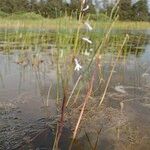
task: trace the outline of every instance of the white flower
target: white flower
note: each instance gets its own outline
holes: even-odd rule
[[[87,22],[84,23],[87,29],[87,30],[92,31],[93,29],[89,23]]]
[[[84,11],[85,11],[89,9],[89,5],[86,6],[86,7],[81,10]]]
[[[81,39],[89,43],[90,44],[92,44],[92,41],[85,37],[84,37]]]
[[[90,48],[89,51],[92,52],[93,50],[93,48]]]
[[[149,76],[149,74],[145,72],[145,73],[142,74],[142,78],[143,77]]]
[[[85,4],[86,0],[82,0],[82,4]]]
[[[78,71],[81,69],[82,69],[82,67],[79,63],[77,59],[76,58],[74,59],[75,63],[75,69],[73,70]]]
[[[85,56],[89,56],[90,54],[87,50],[87,48],[84,53]]]

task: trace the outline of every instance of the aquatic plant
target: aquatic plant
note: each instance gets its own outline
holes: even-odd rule
[[[34,20],[30,17],[26,20],[18,16],[18,18],[12,15],[12,19],[5,18],[4,20],[1,18],[5,23],[0,25],[3,29],[4,26],[4,31],[0,33],[0,39],[2,42],[0,49],[5,53],[9,54],[17,49],[17,60],[13,61],[21,66],[19,89],[24,82],[22,79],[29,70],[35,74],[39,91],[45,110],[49,108],[51,104],[49,102],[51,95],[56,90],[56,94],[52,99],[57,107],[57,114],[55,134],[55,139],[53,145],[53,149],[58,149],[61,138],[63,133],[63,129],[70,120],[75,121],[71,125],[72,133],[70,141],[70,149],[73,147],[74,143],[81,131],[89,123],[91,119],[98,117],[103,120],[101,117],[105,116],[105,112],[103,115],[103,109],[107,107],[108,97],[112,98],[113,96],[109,92],[109,88],[114,74],[118,74],[116,70],[119,61],[126,61],[127,54],[131,52],[131,45],[137,46],[142,44],[142,38],[133,36],[126,33],[120,33],[117,31],[113,34],[114,29],[126,29],[131,27],[136,28],[147,28],[150,23],[137,23],[129,22],[128,24],[123,22],[118,22],[118,2],[113,8],[110,17],[104,20],[90,20],[90,15],[87,14],[89,6],[86,1],[82,1],[78,21],[73,17],[66,16],[62,18],[54,19],[50,19],[38,18]],[[118,97],[119,109],[112,115],[118,114],[116,123],[119,124],[116,128],[111,130],[117,130],[118,141],[120,137],[120,120],[119,115],[122,117],[126,101],[122,101],[122,95],[127,93],[119,86],[115,86],[114,91],[119,92]],[[98,127],[97,136],[94,144],[91,142],[87,132],[84,132],[89,144],[92,149],[97,149],[99,138],[102,129],[99,124]],[[43,86],[41,82],[42,78],[41,75],[48,77],[44,80],[48,85],[47,89],[41,90]],[[48,79],[50,78],[49,74],[54,71],[55,79]],[[107,58],[106,54],[112,55],[105,65],[106,58]],[[148,76],[147,70],[142,76],[142,78]],[[111,117],[111,110],[108,114],[108,121]],[[4,81],[0,71],[0,81]],[[42,92],[46,92],[47,96],[43,97]],[[71,114],[72,120],[67,118]],[[43,52],[48,57],[42,56]],[[143,27],[139,27],[139,25],[143,25]],[[52,31],[48,32],[50,28]],[[91,130],[95,128],[92,126]]]

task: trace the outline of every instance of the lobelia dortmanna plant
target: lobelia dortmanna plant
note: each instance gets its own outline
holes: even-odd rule
[[[76,53],[74,53],[74,60],[75,66],[74,70],[76,71],[80,71],[80,69],[84,68],[80,65],[77,57],[76,54],[79,54],[79,51],[75,49],[77,49],[77,44],[79,39],[80,27],[79,25],[78,27],[76,41],[74,49],[75,52],[78,52]],[[87,0],[81,0],[81,8],[79,18],[79,23],[82,22],[83,22],[83,17],[84,15],[90,7],[88,4]],[[85,27],[88,32],[92,31],[93,29],[93,28],[88,21],[85,21],[84,24]],[[93,42],[87,37],[85,36],[81,38],[82,40],[88,44],[93,44]],[[89,56],[89,52],[88,54],[86,50],[85,53],[86,54],[84,55]]]

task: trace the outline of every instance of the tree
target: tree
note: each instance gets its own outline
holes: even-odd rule
[[[120,0],[119,5],[119,12],[118,12],[120,20],[131,20],[131,10],[132,12],[131,8],[132,8],[131,4],[131,0]]]
[[[20,12],[21,11],[26,11],[27,7],[28,9],[28,4],[29,4],[27,0],[0,0],[0,10],[8,13]]]
[[[133,15],[132,20],[139,21],[148,21],[149,19],[149,14],[147,0],[140,0],[132,6],[132,17]]]

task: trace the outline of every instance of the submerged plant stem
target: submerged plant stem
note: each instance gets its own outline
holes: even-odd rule
[[[125,44],[129,37],[127,34],[126,36],[121,47],[119,51],[116,59],[112,68],[111,72],[107,81],[106,86],[104,90],[104,92],[101,99],[99,103],[99,107],[100,107],[104,100],[108,87],[110,82],[115,68],[118,61],[120,55]]]
[[[85,107],[90,96],[92,92],[94,79],[94,75],[93,73],[92,80],[91,78],[89,89],[85,98],[84,101],[80,114],[76,125],[75,127],[75,131],[74,129],[72,140],[71,143],[69,147],[69,150],[71,150],[73,143],[76,137],[79,126],[84,112],[85,108]]]
[[[67,107],[69,103],[71,98],[72,98],[72,96],[76,88],[80,81],[82,77],[82,75],[80,75],[77,80],[70,95],[66,104]]]
[[[61,107],[61,113],[60,120],[57,126],[57,130],[55,139],[53,147],[54,150],[56,149],[57,150],[58,148],[59,141],[61,136],[64,124],[64,117],[65,113],[66,101],[66,94],[67,88],[66,90],[66,85],[63,84],[63,89],[64,95]]]

